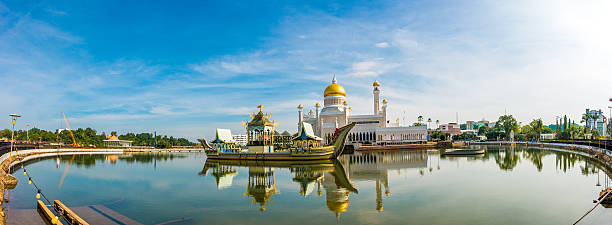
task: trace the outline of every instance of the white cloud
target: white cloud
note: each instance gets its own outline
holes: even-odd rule
[[[387,42],[379,42],[381,43],[376,43],[375,46],[381,48],[385,48],[389,47],[389,43]]]
[[[352,64],[351,69],[351,75],[357,77],[375,77],[385,73],[390,70],[397,66],[397,65],[389,63],[385,63],[381,58],[377,60],[357,62]]]

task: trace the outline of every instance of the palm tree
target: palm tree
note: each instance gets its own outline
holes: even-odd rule
[[[592,115],[588,113],[584,113],[583,115],[582,113],[582,118],[581,122],[584,122],[585,123],[585,127],[588,127],[592,129],[592,128],[589,124],[590,119],[592,119]]]
[[[593,130],[597,130],[597,121],[599,118],[600,117],[599,114],[592,114],[591,117],[593,121],[593,126],[590,128]]]

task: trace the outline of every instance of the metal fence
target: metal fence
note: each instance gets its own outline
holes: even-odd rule
[[[543,140],[540,142],[547,143],[557,143],[566,144],[583,145],[600,148],[612,151],[612,140],[589,139],[573,139],[571,140]]]

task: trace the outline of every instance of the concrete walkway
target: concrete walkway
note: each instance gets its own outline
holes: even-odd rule
[[[89,206],[70,207],[70,209],[76,213],[80,217],[90,224],[94,225],[98,224],[119,225],[142,225],[142,224],[123,215],[103,205],[91,205]],[[8,224],[14,225],[46,225],[41,216],[36,209],[14,209],[9,211]]]

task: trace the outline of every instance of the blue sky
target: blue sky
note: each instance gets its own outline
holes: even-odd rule
[[[280,124],[279,130],[295,130],[297,104],[313,107],[315,102],[322,102],[322,92],[334,74],[347,90],[349,103],[356,113],[371,113],[371,84],[375,79],[382,83],[382,96],[389,100],[389,116],[412,124],[419,115],[445,122],[454,121],[456,111],[461,121],[485,119],[493,120],[506,111],[525,123],[537,117],[551,123],[556,115],[566,114],[578,120],[585,107],[607,109],[612,73],[609,61],[612,55],[611,3],[607,1],[576,2],[572,1],[220,1],[163,2],[148,1],[0,1],[0,78],[4,85],[0,91],[3,101],[0,114],[21,113],[20,123],[46,129],[63,128],[60,110],[65,110],[73,127],[93,127],[99,131],[152,132],[191,138],[212,136],[216,127],[231,128],[236,134],[242,131],[240,123],[261,103]],[[6,127],[11,125],[7,116]]]

